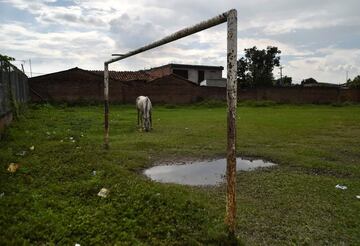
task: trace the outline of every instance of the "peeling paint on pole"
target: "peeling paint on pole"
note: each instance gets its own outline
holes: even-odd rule
[[[104,65],[104,146],[107,150],[109,147],[109,76],[108,65],[106,62]]]
[[[227,185],[226,208],[226,213],[225,222],[229,231],[229,236],[233,238],[235,237],[236,220],[236,125],[237,83],[236,85],[237,77],[237,27],[237,14],[236,10],[231,10],[227,18],[227,103],[228,107],[227,112],[227,168],[226,173]]]

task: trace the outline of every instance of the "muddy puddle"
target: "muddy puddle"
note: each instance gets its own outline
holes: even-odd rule
[[[180,184],[197,186],[208,185],[217,185],[223,182],[225,177],[226,169],[226,159],[217,159],[215,160],[199,161],[183,163],[174,163],[170,165],[163,164],[155,166],[145,170],[144,173],[146,176],[155,181],[163,183],[173,183]],[[276,165],[276,164],[258,159],[259,160],[249,160],[241,158],[237,158],[237,171],[250,171],[254,170],[258,168],[270,167]]]

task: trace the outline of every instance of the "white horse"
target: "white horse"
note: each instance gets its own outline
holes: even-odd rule
[[[138,115],[138,127],[140,127],[146,131],[148,131],[152,129],[152,105],[150,99],[146,96],[138,96],[136,100],[136,104]]]

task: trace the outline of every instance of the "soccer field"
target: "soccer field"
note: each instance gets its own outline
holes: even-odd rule
[[[103,150],[103,106],[31,105],[24,115],[9,127],[0,143],[0,243],[4,245],[32,244],[85,245],[218,245],[224,242],[226,235],[224,226],[225,204],[225,185],[200,187],[155,183],[142,174],[143,170],[158,163],[224,157],[226,153],[226,105],[212,103],[204,103],[200,105],[178,106],[154,106],[153,117],[153,131],[148,133],[137,131],[137,114],[134,105],[110,106],[110,150]],[[237,110],[237,156],[242,157],[254,157],[277,163],[276,167],[248,172],[239,172],[237,176],[237,238],[246,245],[308,244],[313,245],[360,245],[360,200],[355,197],[360,195],[360,105],[338,107],[321,105],[275,105],[268,103],[259,104],[240,104]],[[14,174],[6,171],[10,163],[20,163],[20,168]],[[103,186],[111,191],[106,199],[96,195]],[[335,189],[336,184],[347,185],[347,190]]]

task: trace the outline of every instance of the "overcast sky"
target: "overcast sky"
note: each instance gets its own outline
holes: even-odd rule
[[[0,53],[14,57],[19,60],[24,60],[31,58],[33,75],[69,69],[76,66],[87,69],[103,69],[103,62],[108,59],[112,53],[125,53],[180,29],[212,17],[234,7],[238,12],[238,55],[242,57],[244,49],[255,45],[259,48],[270,46],[276,46],[282,51],[281,62],[284,67],[284,74],[293,77],[294,82],[298,82],[305,78],[312,77],[321,82],[344,83],[347,70],[351,78],[360,73],[360,0],[303,0],[256,0],[246,1],[224,0],[220,1],[202,0],[165,0],[46,0],[0,0]],[[166,45],[109,66],[113,70],[134,70],[148,68],[169,63],[181,63],[226,66],[226,25],[222,24],[216,27]],[[274,70],[275,77],[279,76],[279,69]],[[27,61],[24,70],[29,71]],[[15,65],[21,65],[19,61]]]

